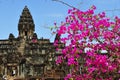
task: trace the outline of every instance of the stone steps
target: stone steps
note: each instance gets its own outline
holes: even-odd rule
[[[18,52],[20,52],[23,56],[24,52],[25,45],[25,41],[24,39],[20,45],[20,47],[18,47]]]

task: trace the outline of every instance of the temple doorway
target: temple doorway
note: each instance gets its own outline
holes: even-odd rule
[[[12,76],[16,76],[18,71],[17,72],[17,67],[15,66],[7,66],[7,75]]]
[[[25,31],[25,36],[27,36],[27,31]]]

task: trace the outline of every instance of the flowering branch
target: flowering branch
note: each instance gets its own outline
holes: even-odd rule
[[[120,68],[120,66],[118,65],[120,62],[120,35],[119,37],[120,29],[120,18],[116,17],[115,21],[110,21],[106,16],[104,12],[98,14],[94,14],[94,10],[97,8],[94,6],[91,7],[91,8],[86,11],[82,11],[75,8],[73,9],[69,9],[68,11],[68,15],[66,18],[66,22],[64,22],[64,25],[61,25],[57,32],[59,35],[63,35],[66,34],[66,36],[65,36],[60,39],[61,41],[62,42],[66,44],[67,40],[69,42],[62,51],[63,56],[58,57],[57,61],[56,59],[57,64],[66,63],[70,70],[70,74],[67,75],[65,79],[66,80],[70,79],[79,80],[94,80],[92,79],[101,80],[119,80]],[[84,67],[82,71],[82,74],[78,74],[79,72],[79,67],[82,65]],[[84,60],[84,62],[82,63],[80,62],[82,57]],[[102,50],[103,52],[103,53],[101,52]],[[67,62],[64,61],[67,60]],[[87,49],[89,50],[84,50]],[[103,54],[106,53],[108,54]],[[81,56],[84,55],[86,56]],[[60,0],[56,0],[58,1]]]

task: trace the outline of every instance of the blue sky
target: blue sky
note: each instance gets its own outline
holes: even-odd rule
[[[27,5],[33,17],[35,25],[35,31],[38,35],[38,38],[42,38],[41,37],[50,39],[52,41],[54,40],[54,36],[51,35],[51,32],[49,28],[46,28],[52,26],[53,26],[54,22],[57,22],[58,24],[62,21],[64,21],[67,14],[67,12],[70,7],[69,7],[58,2],[54,2],[51,0],[0,0],[0,39],[7,39],[9,35],[9,33],[13,33],[15,36],[16,38],[18,35],[18,21],[22,11],[25,6],[26,5]],[[87,10],[91,5],[95,5],[97,8],[96,13],[104,11],[106,11],[107,15],[111,17],[112,18],[116,15],[120,16],[120,4],[119,6],[120,0],[61,0],[63,1],[82,10]],[[112,10],[114,11],[111,11]]]

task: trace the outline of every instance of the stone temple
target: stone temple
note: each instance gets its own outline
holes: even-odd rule
[[[56,47],[54,46],[54,42],[50,42],[50,41],[51,40],[42,38],[38,39],[37,36],[37,35],[38,34],[34,33],[35,29],[35,25],[31,14],[27,6],[25,6],[20,17],[18,25],[18,36],[16,39],[12,33],[10,33],[8,39],[0,40],[0,77],[7,76],[12,76],[22,78],[26,78],[29,80],[28,77],[29,78],[34,78],[30,80],[37,80],[35,78],[45,78],[42,80],[62,80],[62,79],[65,75],[68,72],[63,70],[67,70],[68,69],[64,66],[66,65],[62,66],[56,65],[55,61],[57,56],[61,55],[61,49],[64,48],[64,44],[60,43],[59,44],[60,49],[56,51]],[[59,40],[59,36],[57,34],[55,40]],[[52,79],[49,79],[50,78]]]

